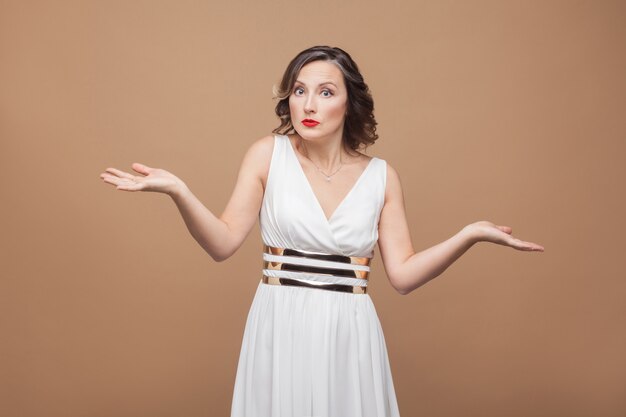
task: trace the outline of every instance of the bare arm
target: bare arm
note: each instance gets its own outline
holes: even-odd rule
[[[171,196],[180,212],[189,231],[194,238],[211,257],[218,262],[229,258],[241,245],[256,222],[262,202],[264,190],[264,180],[267,176],[273,147],[273,136],[267,136],[252,143],[243,159],[232,195],[222,215],[218,218],[194,195],[184,182],[166,171],[139,164],[133,164],[133,169],[146,176],[140,178],[109,167],[101,177],[106,181],[117,185],[119,189],[130,191],[153,191],[162,192]]]
[[[448,239],[436,245],[416,253],[412,244],[406,217],[402,187],[398,174],[391,166],[387,165],[387,182],[384,205],[379,224],[379,246],[385,269],[391,284],[398,292],[404,295],[425,284],[442,273],[474,244],[481,241],[485,241],[501,244],[521,250],[528,250],[543,251],[543,247],[534,243],[522,241],[511,236],[511,228],[507,226],[499,226],[487,221],[482,221],[470,224]]]

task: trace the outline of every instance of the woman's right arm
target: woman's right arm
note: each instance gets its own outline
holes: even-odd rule
[[[166,171],[147,167],[140,164],[134,164],[132,169],[147,176],[130,178],[134,176],[112,169],[106,169],[110,173],[115,173],[118,178],[102,178],[117,185],[119,189],[130,191],[155,191],[167,194],[173,199],[180,212],[189,231],[194,238],[213,259],[219,262],[229,258],[241,245],[258,219],[264,192],[264,182],[267,177],[273,148],[274,138],[270,135],[256,141],[251,145],[243,159],[232,195],[222,215],[218,218],[200,202],[183,181]]]

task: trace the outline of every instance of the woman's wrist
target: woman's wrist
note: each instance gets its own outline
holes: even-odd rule
[[[467,225],[459,232],[468,243],[468,244],[472,245],[481,241],[482,241],[482,238],[480,232],[474,226],[474,224],[471,224]]]
[[[182,180],[176,180],[168,189],[166,192],[171,198],[176,199],[182,197],[186,192],[190,191],[188,187],[186,185]]]

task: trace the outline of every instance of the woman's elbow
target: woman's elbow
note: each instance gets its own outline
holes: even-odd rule
[[[403,289],[396,289],[397,292],[401,295],[406,295],[411,291],[407,291]]]
[[[224,261],[229,258],[226,256],[220,256],[216,254],[209,254],[214,261],[219,263]]]
[[[394,286],[394,289],[401,295],[406,295],[413,291],[403,286]]]
[[[422,281],[420,282],[414,282],[406,284],[407,283],[397,283],[393,285],[394,289],[400,294],[403,295],[407,295],[409,294],[426,283],[428,281]]]
[[[215,262],[222,262],[228,259],[238,250],[241,245],[241,240],[236,240],[229,239],[218,242],[214,242],[198,241],[202,247],[209,255]]]
[[[220,248],[216,250],[212,250],[204,249],[215,262],[222,262],[228,259],[234,254],[235,250],[231,250],[220,247]]]
[[[405,295],[409,293],[410,291],[396,275],[391,273],[388,273],[388,278],[392,288],[401,295]]]

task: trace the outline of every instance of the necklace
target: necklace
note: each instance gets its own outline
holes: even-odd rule
[[[305,156],[308,160],[312,162],[315,167],[317,168],[318,172],[322,173],[327,181],[330,182],[332,176],[333,176],[340,170],[343,165],[341,161],[341,153],[340,156],[340,165],[337,169],[336,171],[329,175],[327,174],[318,167],[308,156],[308,151],[305,144],[303,140],[301,140],[301,143],[306,152]]]

